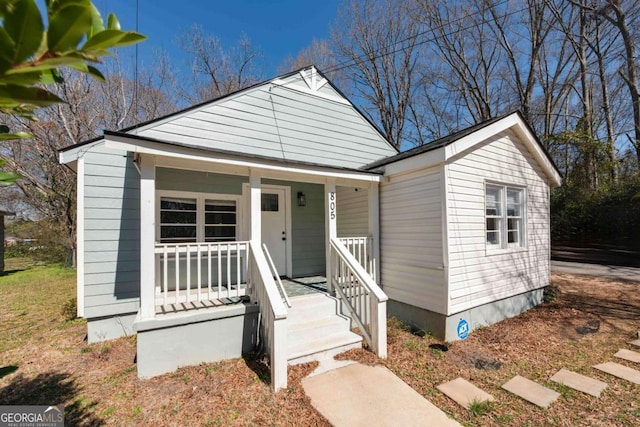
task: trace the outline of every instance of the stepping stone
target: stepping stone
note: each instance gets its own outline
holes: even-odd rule
[[[604,382],[564,369],[562,369],[550,378],[550,380],[564,385],[571,388],[591,395],[595,397],[599,397],[601,393],[608,385]]]
[[[640,338],[632,341],[630,341],[627,343],[637,347],[640,347]]]
[[[464,408],[469,409],[472,403],[476,402],[493,401],[495,400],[493,396],[480,389],[471,383],[462,378],[458,378],[449,382],[438,385],[437,388],[439,390]]]
[[[612,362],[605,363],[593,366],[593,368],[597,369],[617,377],[631,382],[636,384],[640,384],[640,371],[633,369],[623,365]]]
[[[640,363],[640,353],[633,351],[625,349],[620,349],[614,356],[631,362]]]
[[[540,407],[547,408],[561,395],[554,391],[518,375],[513,378],[503,385],[502,388]]]

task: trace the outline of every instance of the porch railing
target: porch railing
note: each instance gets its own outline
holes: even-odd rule
[[[278,272],[273,261],[267,246],[263,242],[262,246],[264,254],[270,268],[271,273],[276,281],[283,299],[286,304],[288,308],[291,308],[292,306]]]
[[[276,391],[287,386],[287,332],[286,325],[287,311],[281,298],[270,270],[265,256],[258,243],[250,240],[249,263],[249,280],[251,287],[251,299],[260,305],[260,335],[262,348],[270,356],[271,378],[272,388]]]
[[[340,239],[331,238],[331,284],[337,295],[373,351],[381,358],[386,358],[387,352],[386,311],[386,303],[388,299],[386,295]]]
[[[339,239],[365,270],[375,281],[377,281],[375,267],[373,252],[373,238],[369,236],[360,236],[356,237],[340,237]]]
[[[176,243],[159,243],[155,244],[156,266],[156,305],[168,306],[172,304],[226,298],[240,297],[246,294],[249,244],[246,240],[236,242]]]

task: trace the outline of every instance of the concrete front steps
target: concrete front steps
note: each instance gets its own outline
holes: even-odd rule
[[[362,346],[362,337],[350,331],[350,319],[339,314],[339,303],[335,298],[323,293],[291,298],[292,307],[288,309],[287,325],[287,357],[289,365],[292,365],[330,358],[339,353]]]

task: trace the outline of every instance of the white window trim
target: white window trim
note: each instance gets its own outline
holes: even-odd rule
[[[168,190],[156,190],[156,206],[155,213],[156,235],[155,239],[156,243],[160,243],[161,224],[160,217],[160,202],[162,197],[196,199],[196,243],[205,243],[205,200],[228,200],[236,202],[236,241],[240,240],[243,233],[241,229],[243,222],[243,209],[241,201],[243,195],[212,193],[208,193]]]
[[[528,211],[528,197],[527,188],[521,185],[492,181],[484,181],[483,203],[484,231],[483,237],[485,242],[486,254],[495,254],[513,252],[528,251],[528,223],[527,219]],[[487,217],[486,210],[486,202],[487,186],[501,187],[501,207],[502,213],[501,217],[500,240],[500,244],[496,245],[492,245],[487,242],[487,231],[486,221]],[[508,222],[506,193],[508,188],[516,189],[522,191],[522,199],[521,203],[522,209],[522,213],[520,217],[522,222],[522,229],[520,235],[521,243],[508,243]]]

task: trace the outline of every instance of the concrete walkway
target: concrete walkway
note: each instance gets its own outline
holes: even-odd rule
[[[636,281],[640,281],[640,268],[609,265],[594,264],[560,261],[552,260],[551,263],[551,272],[605,277],[617,279]]]
[[[460,427],[459,423],[449,418],[446,414],[423,397],[383,366],[370,367],[357,363],[303,379],[302,384],[306,393],[310,397],[312,405],[335,427],[404,426],[425,426]]]

